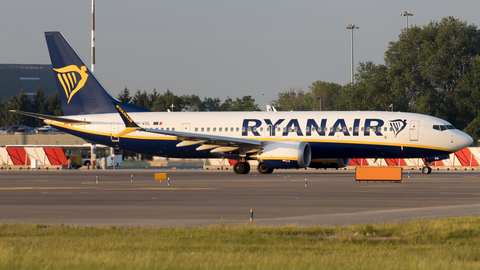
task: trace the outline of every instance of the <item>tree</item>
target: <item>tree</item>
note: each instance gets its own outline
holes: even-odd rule
[[[43,91],[41,87],[39,86],[35,91],[34,95],[33,108],[33,112],[43,114],[47,114],[47,104],[45,96]],[[36,119],[36,126],[42,126],[44,121],[40,119]]]
[[[61,100],[59,95],[58,92],[55,92],[55,93],[47,98],[47,106],[48,114],[50,115],[59,116],[63,115],[63,111],[61,103]]]
[[[257,106],[259,105],[255,103],[255,99],[252,98],[252,96],[248,95],[244,96],[241,99],[237,98],[236,99],[233,103],[231,109],[233,111],[258,111],[261,109]]]
[[[182,108],[182,103],[180,98],[175,95],[167,88],[167,91],[163,94],[158,96],[153,105],[153,110],[158,111],[163,111],[172,110],[172,104],[174,105],[173,110],[176,111],[180,111]]]
[[[183,101],[181,102],[183,105],[182,110],[189,111],[204,111],[204,105],[199,96],[193,94],[191,95],[183,95],[179,98]]]
[[[233,101],[231,98],[227,97],[223,103],[219,106],[219,110],[222,111],[232,111]]]
[[[305,94],[301,87],[290,87],[290,89],[285,91],[278,94],[278,99],[272,101],[272,105],[278,110],[285,111],[302,111],[304,106],[304,98]]]
[[[118,95],[117,99],[122,102],[126,103],[130,103],[132,101],[132,97],[130,96],[130,92],[128,88],[125,86],[124,90]]]
[[[138,107],[144,108],[146,109],[150,109],[149,104],[149,100],[147,92],[144,90],[142,93],[139,88],[132,99],[132,104]]]
[[[317,80],[309,86],[310,92],[311,90],[312,95],[308,95],[308,101],[306,100],[304,107],[306,107],[306,104],[309,104],[311,110],[318,110],[327,111],[338,110],[337,106],[338,100],[338,96],[342,88],[342,86],[338,84],[330,82],[321,81]]]
[[[388,70],[389,84],[393,93],[402,93],[408,101],[408,106],[410,111],[436,116],[452,123],[462,129],[474,119],[474,112],[467,112],[461,107],[462,103],[458,102],[459,98],[458,85],[462,82],[464,77],[471,73],[475,58],[480,52],[480,32],[474,24],[470,25],[452,17],[447,17],[438,22],[433,21],[422,28],[415,26],[401,32],[398,42],[391,42],[385,56],[385,63]]]
[[[210,98],[205,97],[203,103],[203,107],[205,111],[219,111],[220,109],[221,100],[218,97],[213,99],[209,97]]]

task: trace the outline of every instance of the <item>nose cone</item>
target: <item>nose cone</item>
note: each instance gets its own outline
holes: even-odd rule
[[[469,146],[473,143],[473,141],[472,137],[467,134],[463,132],[459,131],[456,137],[457,145],[457,149],[459,150]]]

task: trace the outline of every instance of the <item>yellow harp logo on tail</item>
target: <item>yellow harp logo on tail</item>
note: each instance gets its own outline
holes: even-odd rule
[[[86,66],[82,66],[79,68],[75,65],[70,65],[65,67],[56,69],[52,69],[57,72],[57,77],[64,89],[67,99],[68,99],[67,104],[69,103],[71,99],[75,94],[77,92],[84,86],[87,80],[88,76],[86,72],[87,69]]]

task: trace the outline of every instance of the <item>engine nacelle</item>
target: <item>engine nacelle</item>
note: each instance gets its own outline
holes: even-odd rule
[[[311,156],[311,149],[309,144],[305,142],[293,141],[279,141],[273,142],[267,144],[261,152],[259,152],[255,158],[260,162],[264,164],[268,168],[304,168],[310,166]]]
[[[345,167],[349,165],[350,159],[348,158],[340,158],[336,159],[313,159],[308,167],[313,168],[341,168]]]

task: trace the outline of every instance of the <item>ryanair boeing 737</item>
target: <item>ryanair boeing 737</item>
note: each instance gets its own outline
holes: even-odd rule
[[[58,117],[27,112],[13,111],[14,112],[39,118],[58,129],[92,142],[143,154],[179,158],[226,158],[239,160],[233,167],[236,174],[246,174],[251,169],[247,160],[258,160],[259,164],[257,170],[261,173],[272,173],[275,168],[340,168],[348,165],[350,158],[425,158],[426,162],[446,158],[448,154],[469,146],[472,142],[472,138],[442,119],[415,113],[364,111],[296,112],[154,112],[115,100],[104,88],[60,32],[46,32],[45,36],[62,104],[64,115]],[[424,174],[432,172],[427,163],[423,170]]]

